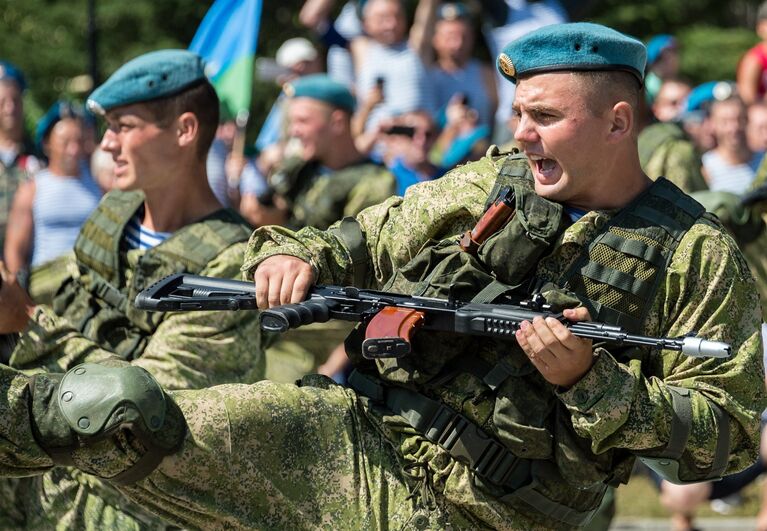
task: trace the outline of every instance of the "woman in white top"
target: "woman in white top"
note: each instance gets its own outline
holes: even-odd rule
[[[753,181],[763,153],[755,153],[750,150],[746,137],[747,119],[747,109],[740,97],[731,97],[721,101],[715,101],[712,105],[710,112],[710,119],[717,146],[712,150],[705,153],[702,158],[703,172],[709,187],[713,191],[725,191],[740,195],[749,189]]]
[[[15,274],[33,269],[29,284],[30,293],[38,302],[50,300],[58,287],[58,279],[66,272],[62,262],[70,255],[81,226],[99,202],[102,192],[91,175],[87,164],[84,146],[85,127],[81,113],[69,104],[58,101],[38,123],[37,140],[48,160],[48,166],[36,173],[32,179],[20,186],[16,193],[10,215],[4,251],[8,269]]]

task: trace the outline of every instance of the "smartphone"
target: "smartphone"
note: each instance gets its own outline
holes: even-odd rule
[[[415,133],[415,128],[411,126],[395,125],[384,131],[385,134],[390,135],[400,135],[407,136],[412,138]]]
[[[381,76],[377,77],[376,76],[375,83],[376,85],[379,89],[383,90],[385,82],[385,78]]]

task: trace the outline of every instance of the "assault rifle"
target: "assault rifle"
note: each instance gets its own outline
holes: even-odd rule
[[[364,356],[369,359],[405,356],[411,352],[411,336],[419,329],[450,332],[467,335],[512,339],[523,320],[532,321],[536,316],[556,318],[568,327],[573,334],[579,337],[610,342],[619,345],[634,345],[679,351],[691,357],[729,357],[732,348],[728,344],[699,338],[691,335],[678,338],[659,338],[630,334],[620,327],[597,322],[572,322],[552,310],[540,294],[518,304],[484,304],[406,295],[347,287],[317,285],[311,288],[308,299],[300,303],[284,305],[261,311],[261,329],[271,332],[282,332],[308,324],[325,322],[332,319],[360,322],[367,324],[362,350]],[[162,279],[137,295],[135,302],[136,308],[152,311],[242,310],[257,310],[254,283],[175,273]]]

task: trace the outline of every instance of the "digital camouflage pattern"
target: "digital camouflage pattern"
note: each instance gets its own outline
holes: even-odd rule
[[[639,149],[642,168],[647,175],[654,180],[661,176],[665,177],[686,193],[707,190],[708,186],[701,172],[702,164],[700,155],[692,142],[677,124],[669,123],[654,123],[642,130],[638,138]]]
[[[142,331],[147,338],[145,345],[131,362],[148,370],[166,389],[186,389],[207,387],[228,382],[256,382],[264,377],[265,363],[257,312],[185,312],[165,315],[152,334]],[[20,502],[8,497],[0,505],[1,514],[6,505],[23,504],[27,518],[15,523],[30,528],[84,529],[165,527],[156,517],[137,506],[129,506],[116,491],[81,473],[61,469],[40,478],[22,480],[17,488]],[[57,304],[58,312],[49,306],[41,306],[36,319],[22,336],[11,358],[11,365],[29,371],[64,372],[74,366],[87,361],[97,361],[125,356],[110,349],[110,340],[87,314],[99,316],[90,305],[104,305],[103,301],[89,299],[82,287],[74,287],[76,295],[65,304]],[[218,255],[198,272],[203,275],[238,279],[246,243],[242,241],[218,250]],[[120,276],[125,280],[120,289],[126,291],[145,251],[131,250],[125,254]],[[68,281],[81,274],[74,261],[69,261]],[[84,320],[86,324],[79,330],[72,323]],[[81,304],[82,299],[90,300],[88,304]],[[193,224],[183,230],[194,230]],[[73,281],[71,286],[81,286]]]
[[[287,225],[295,230],[309,225],[323,230],[328,228],[331,224],[347,216],[354,216],[367,207],[378,204],[396,192],[396,183],[394,177],[384,166],[365,160],[336,171],[324,167],[317,161],[306,162],[296,158],[285,162],[283,167],[276,172],[271,181],[275,191],[285,198],[291,211]]]
[[[166,459],[150,476],[130,487],[119,487],[131,500],[185,527],[213,529],[236,528],[489,528],[508,529],[561,527],[519,503],[501,503],[500,492],[481,483],[467,468],[395,417],[352,392],[317,377],[305,379],[303,387],[264,382],[249,386],[229,385],[205,390],[170,392],[186,418],[189,430],[181,450]],[[676,336],[694,330],[709,339],[729,342],[733,347],[732,359],[691,359],[672,351],[620,360],[603,348],[592,370],[571,389],[559,393],[530,376],[529,388],[536,388],[531,404],[555,395],[579,439],[555,439],[557,449],[566,455],[579,444],[596,454],[608,453],[650,455],[668,442],[672,413],[668,384],[689,389],[692,401],[692,427],[679,472],[684,479],[697,479],[712,464],[717,428],[709,403],[716,403],[729,417],[730,454],[728,472],[742,469],[753,461],[758,450],[759,412],[765,407],[757,299],[750,274],[735,245],[716,222],[703,218],[684,236],[652,305],[654,318],[647,321],[645,332]],[[476,222],[495,178],[498,162],[485,159],[456,169],[443,179],[415,186],[402,198],[395,197],[358,215],[367,237],[371,271],[368,287],[380,287],[395,271],[411,259],[426,241],[458,234]],[[51,441],[34,439],[32,423],[43,422],[42,411],[30,420],[28,378],[7,368],[0,369],[0,473],[7,476],[42,473],[54,465],[42,448]],[[290,254],[310,259],[322,283],[349,284],[352,277],[350,254],[335,236],[310,228],[294,233],[280,227],[255,231],[244,266],[248,270],[269,255]],[[131,466],[143,452],[129,433],[90,443],[74,453],[78,469],[108,478]],[[568,228],[538,272],[545,277],[560,274],[612,213],[592,211]],[[576,484],[549,485],[561,494],[577,493]],[[587,481],[595,470],[587,468],[574,473],[573,481]],[[519,412],[533,417],[537,410]]]

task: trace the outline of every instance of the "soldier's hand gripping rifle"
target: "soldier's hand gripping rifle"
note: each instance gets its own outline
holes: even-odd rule
[[[696,357],[728,357],[732,350],[728,344],[689,336],[677,338],[659,338],[630,334],[621,328],[597,322],[570,322],[559,313],[552,312],[540,296],[517,304],[483,304],[413,296],[338,286],[314,286],[304,302],[261,310],[261,328],[266,331],[282,332],[308,324],[325,322],[332,319],[360,322],[367,324],[362,349],[365,358],[401,357],[410,353],[412,335],[419,329],[510,339],[523,321],[531,321],[536,317],[554,317],[564,324],[578,337],[611,342],[620,345],[636,345],[680,351],[686,355]],[[139,309],[155,311],[231,310],[257,310],[254,283],[181,274],[176,274],[164,278],[137,295],[135,303]]]

